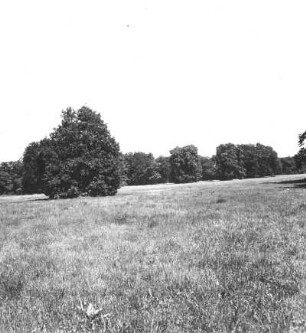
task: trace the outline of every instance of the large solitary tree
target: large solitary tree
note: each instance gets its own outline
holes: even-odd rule
[[[102,120],[99,114],[86,107],[76,110],[69,108],[62,112],[62,123],[50,134],[50,138],[44,140],[44,144],[33,145],[28,147],[24,156],[25,168],[30,167],[31,162],[37,171],[36,176],[24,181],[24,184],[31,183],[38,185],[40,190],[51,198],[62,197],[76,197],[80,195],[100,196],[111,195],[115,194],[120,185],[120,152],[119,145],[110,134],[105,123]]]

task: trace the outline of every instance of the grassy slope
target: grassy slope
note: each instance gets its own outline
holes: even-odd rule
[[[306,291],[303,282],[305,278],[306,191],[291,184],[280,184],[281,180],[303,178],[303,176],[289,176],[263,179],[226,182],[200,183],[189,185],[171,185],[122,188],[116,197],[50,201],[37,197],[0,197],[0,332],[73,332],[92,331],[119,332],[271,332],[304,331],[301,327],[305,318]],[[94,318],[86,315],[86,308],[90,303],[96,308],[102,308],[101,313]]]

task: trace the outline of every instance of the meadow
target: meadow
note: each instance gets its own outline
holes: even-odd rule
[[[193,184],[125,187],[112,197],[47,200],[43,195],[0,197],[0,332],[232,332],[306,332],[306,175],[294,175],[269,178],[220,182],[201,182]]]

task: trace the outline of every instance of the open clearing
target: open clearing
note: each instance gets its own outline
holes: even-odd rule
[[[294,175],[269,178],[220,182],[200,182],[195,184],[124,187],[114,197],[47,200],[43,195],[0,197],[0,332],[262,332],[306,332],[306,179],[306,175]]]

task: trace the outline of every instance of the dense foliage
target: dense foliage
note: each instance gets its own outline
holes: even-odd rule
[[[298,173],[306,173],[306,160],[304,152],[304,150],[302,149],[293,157],[295,162]]]
[[[304,144],[305,144],[306,136],[306,131],[299,135],[299,138],[298,143],[300,147],[300,149],[296,155],[294,157],[297,168],[300,173],[305,173],[306,171],[306,150]]]
[[[101,196],[115,194],[120,184],[120,153],[119,146],[115,140],[110,134],[107,127],[101,119],[100,115],[86,107],[84,107],[76,111],[70,108],[62,112],[62,122],[51,134],[49,139],[45,139],[38,143],[33,143],[27,147],[24,156],[25,173],[23,180],[24,189],[26,193],[42,192],[52,198],[61,197],[76,197],[80,195]]]
[[[162,183],[168,183],[170,180],[171,167],[170,163],[170,159],[169,157],[159,156],[156,160],[156,164],[157,172],[159,173],[160,177],[159,182]]]
[[[217,174],[215,156],[212,157],[212,158],[200,156],[199,159],[200,159],[201,171],[201,180],[213,180],[217,179]]]
[[[199,160],[198,151],[196,147],[192,145],[183,147],[177,147],[170,151],[170,162],[171,170],[170,177],[172,182],[177,183],[186,183],[195,182],[201,179],[201,170]]]
[[[236,145],[229,143],[217,147],[216,160],[217,174],[220,180],[251,178],[276,175],[281,173],[281,165],[276,152],[270,147],[258,143],[255,145],[247,144],[249,145]]]
[[[44,193],[52,198],[61,197],[76,197],[80,195],[98,196],[115,194],[119,186],[130,185],[141,185],[174,182],[175,183],[185,183],[196,182],[200,180],[223,180],[253,178],[283,174],[306,173],[306,151],[304,144],[306,137],[306,132],[299,135],[300,151],[293,157],[278,158],[277,154],[272,147],[259,144],[243,144],[237,145],[230,143],[219,145],[216,149],[216,154],[210,158],[198,155],[197,147],[191,145],[172,149],[169,156],[162,156],[155,158],[151,153],[137,152],[124,154],[120,153],[119,145],[111,135],[99,114],[85,107],[76,111],[70,108],[62,112],[62,122],[48,137],[38,142],[32,142],[26,147],[22,161],[0,163],[0,194],[22,194]]]
[[[227,144],[223,144],[218,146],[216,152],[216,165],[218,178],[222,180],[234,179],[235,178],[241,179],[245,177],[246,173],[245,169],[243,166],[243,153],[241,149],[237,146],[233,144],[229,143]]]
[[[276,175],[281,173],[281,168],[280,161],[279,161],[277,153],[274,151],[272,147],[266,146],[263,145],[258,143],[257,145],[256,143],[256,157],[258,164],[258,169],[256,174],[255,177],[260,177]]]
[[[23,157],[24,172],[23,176],[22,181],[23,192],[26,194],[43,193],[44,185],[44,178],[46,166],[46,157],[52,148],[51,145],[51,141],[46,138],[38,142],[33,142],[28,145],[25,150]]]
[[[0,164],[0,195],[3,194],[21,194],[22,192],[22,181],[23,169],[23,165],[21,161],[14,161],[12,162],[4,162]]]
[[[288,174],[286,175],[294,174],[298,173],[297,165],[295,160],[294,157],[293,157],[287,156],[289,157],[284,157],[279,159],[280,161],[281,166],[282,174]]]
[[[140,185],[153,184],[159,182],[161,175],[158,173],[157,168],[158,167],[152,154],[148,154],[141,152],[137,152],[133,153],[129,153],[125,155],[126,171],[126,181],[128,185]]]

